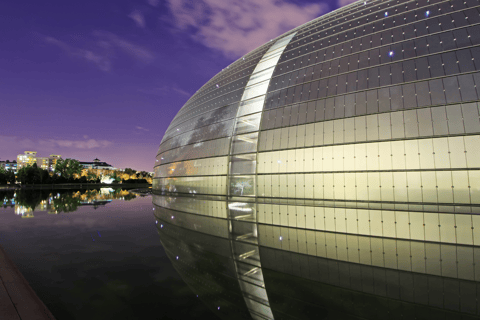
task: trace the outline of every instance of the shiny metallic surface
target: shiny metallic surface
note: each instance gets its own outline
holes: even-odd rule
[[[205,84],[185,105],[173,120],[160,145],[155,168],[154,191],[155,214],[165,227],[159,230],[162,241],[174,264],[196,292],[202,291],[207,303],[220,316],[230,319],[235,312],[254,319],[284,319],[317,317],[362,319],[406,318],[429,319],[474,318],[480,315],[477,296],[480,278],[480,123],[479,119],[480,51],[480,10],[478,0],[420,1],[359,1],[318,18],[271,41],[239,59]],[[230,295],[217,296],[201,285],[202,281],[213,281],[212,287]],[[183,249],[191,264],[182,259]]]

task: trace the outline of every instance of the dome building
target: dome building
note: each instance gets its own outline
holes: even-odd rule
[[[358,1],[317,18],[274,39],[242,57],[212,78],[189,99],[172,121],[161,142],[156,159],[153,198],[160,237],[170,259],[185,280],[213,311],[223,318],[284,319],[323,317],[327,319],[349,318],[354,319],[415,318],[472,319],[480,315],[480,200],[480,9],[478,0],[399,0],[395,1]]]

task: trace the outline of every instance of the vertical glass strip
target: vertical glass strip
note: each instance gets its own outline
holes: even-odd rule
[[[252,201],[257,197],[256,180],[257,169],[256,162],[258,150],[258,135],[265,98],[269,83],[276,65],[284,50],[295,34],[294,33],[278,40],[264,55],[257,65],[248,82],[241,100],[235,121],[231,144],[229,159],[228,184],[228,213],[230,240],[238,282],[247,306],[253,319],[274,319],[265,288],[261,266],[258,239],[258,228],[255,202]]]

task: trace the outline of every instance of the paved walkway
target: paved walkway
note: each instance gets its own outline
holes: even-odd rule
[[[36,294],[14,264],[8,257],[2,246],[0,244],[0,319],[5,320],[56,320]]]

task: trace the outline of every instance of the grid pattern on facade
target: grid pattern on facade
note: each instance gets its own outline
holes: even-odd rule
[[[247,309],[253,318],[271,319],[279,309],[276,293],[270,298],[269,285],[275,287],[275,272],[310,279],[339,288],[372,294],[403,302],[479,315],[480,307],[472,301],[457,307],[457,303],[475,291],[480,280],[480,150],[480,4],[478,0],[359,1],[309,22],[277,38],[241,58],[213,78],[188,101],[172,122],[161,143],[155,165],[154,191],[161,194],[154,197],[157,218],[171,227],[229,240],[233,277],[237,278]],[[418,283],[411,290],[401,283],[384,279],[387,272],[393,278]],[[242,281],[261,287],[254,295],[248,295],[250,288],[241,288]],[[455,298],[438,298],[433,290],[447,297],[455,285],[460,290]],[[239,280],[240,270],[247,274],[257,272],[258,277]],[[257,306],[271,306],[271,314]],[[281,50],[274,46],[287,38]],[[250,251],[244,262],[238,258]],[[422,295],[433,295],[431,299],[421,299]],[[280,52],[278,59],[269,59]],[[321,274],[331,274],[327,280]]]

